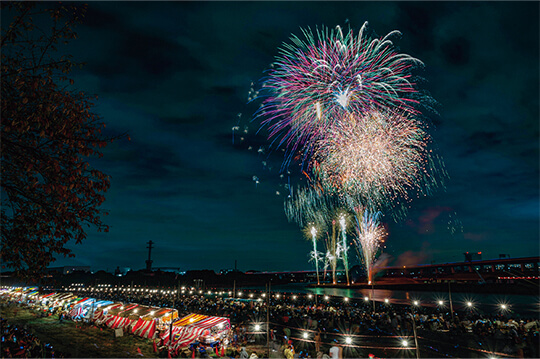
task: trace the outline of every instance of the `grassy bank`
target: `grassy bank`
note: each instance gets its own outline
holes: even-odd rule
[[[26,325],[27,330],[39,338],[42,342],[49,343],[57,350],[63,353],[65,357],[78,358],[115,358],[142,357],[137,351],[139,347],[144,357],[157,357],[153,350],[152,341],[129,334],[122,337],[115,338],[113,329],[101,329],[91,325],[74,322],[67,320],[60,323],[57,315],[48,317],[41,317],[39,313],[29,308],[1,305],[0,310],[0,316],[10,323],[22,328]]]

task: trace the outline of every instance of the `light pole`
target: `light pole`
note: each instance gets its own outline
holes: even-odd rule
[[[450,281],[448,281],[449,300],[450,309],[452,322],[453,322],[454,318],[453,307],[451,294]]]
[[[270,289],[270,281],[266,286],[266,315],[267,319],[266,317],[267,326],[266,324],[267,330],[267,344],[268,358],[270,358],[270,342],[269,337],[270,339],[269,330],[269,323],[270,325],[269,318],[269,309]]]
[[[175,301],[177,293],[176,291],[173,296],[172,310],[171,313],[170,325],[169,342],[169,354],[170,352],[172,343],[173,331],[173,315],[175,308]]]
[[[376,307],[374,295],[374,282],[375,281],[371,280],[372,290],[372,294],[371,294],[373,305],[373,313],[377,312],[376,311]]]
[[[415,342],[416,354],[416,358],[418,359],[420,358],[419,353],[418,343],[417,338],[416,326],[414,317],[412,313],[409,313],[410,317],[412,321],[414,337]]]

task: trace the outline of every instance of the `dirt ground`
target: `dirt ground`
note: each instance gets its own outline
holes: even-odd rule
[[[22,328],[26,325],[27,330],[37,336],[42,342],[49,343],[66,357],[75,358],[105,358],[154,357],[158,356],[153,351],[152,341],[132,335],[127,335],[115,338],[113,329],[101,329],[89,324],[83,324],[69,320],[65,320],[61,323],[57,315],[47,317],[43,317],[37,312],[31,309],[14,306],[2,306],[0,308],[0,316],[10,323]],[[136,350],[140,349],[142,356]]]
[[[28,307],[19,307],[13,304],[8,306],[1,302],[0,309],[0,316],[10,323],[22,328],[26,327],[28,331],[38,337],[42,342],[51,344],[56,350],[61,352],[66,358],[154,358],[158,357],[158,352],[154,354],[152,340],[143,338],[129,334],[116,338],[112,329],[106,328],[102,329],[91,324],[85,324],[68,320],[60,321],[57,315],[42,317],[40,312]],[[248,345],[247,350],[249,354],[255,352],[261,357],[265,356],[266,347],[261,345]],[[227,357],[236,357],[230,349],[225,353]],[[211,357],[216,357],[214,353],[209,353]],[[139,348],[141,355],[137,352]],[[280,357],[275,355],[272,357]]]

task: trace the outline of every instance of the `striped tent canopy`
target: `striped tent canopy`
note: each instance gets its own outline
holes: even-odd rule
[[[230,327],[230,318],[208,316],[197,314],[190,314],[174,322],[172,329],[172,341],[171,343],[174,348],[185,347],[196,341],[201,340],[209,342],[220,340],[226,335]],[[171,330],[167,328],[161,337],[166,345],[171,341],[170,336]]]
[[[56,292],[51,292],[53,293],[45,294],[41,295],[39,298],[40,300],[44,300],[45,299],[53,296],[57,294]]]
[[[150,338],[150,339],[154,338],[156,331],[156,320],[144,320],[140,317],[135,323],[132,330],[133,334],[138,335],[145,338]]]
[[[39,291],[37,290],[33,290],[35,291],[30,291],[32,292],[28,293],[28,296],[33,297],[39,295]]]
[[[113,304],[106,305],[99,308],[94,311],[93,318],[94,322],[99,325],[103,324],[108,318],[109,320],[109,316],[113,316],[107,313],[110,311],[120,307],[124,307],[122,303],[111,303]]]

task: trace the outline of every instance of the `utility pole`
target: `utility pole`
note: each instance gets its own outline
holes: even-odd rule
[[[153,247],[151,246],[155,243],[151,240],[148,243],[147,241],[148,247],[145,247],[149,249],[148,254],[148,260],[146,260],[146,269],[147,271],[151,271],[152,269],[152,263],[153,261],[151,259],[151,251]]]
[[[171,314],[170,319],[170,323],[169,342],[169,354],[170,352],[172,343],[173,331],[173,315],[175,308],[175,301],[178,294],[178,290],[175,292],[173,292],[173,301]],[[178,284],[178,289],[179,287],[179,281]]]
[[[452,322],[453,322],[454,318],[453,307],[451,294],[450,281],[448,281],[449,298],[450,309]]]
[[[415,319],[413,314],[410,314],[411,320],[412,320],[414,337],[415,342],[416,354],[416,358],[418,359],[420,358],[419,354],[419,350],[417,338],[416,326]]]
[[[373,280],[371,281],[372,287],[372,294],[371,294],[373,305],[373,313],[377,312],[376,311],[376,307],[374,295],[374,282]]]
[[[269,333],[270,329],[269,312],[269,297],[270,295],[269,290],[270,286],[270,282],[266,284],[266,313],[267,319],[266,317],[267,325],[267,342],[268,358],[270,358],[270,337]]]

